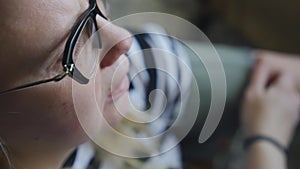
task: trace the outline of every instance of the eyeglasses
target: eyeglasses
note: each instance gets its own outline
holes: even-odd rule
[[[46,80],[42,80],[35,82],[23,85],[6,90],[0,91],[0,95],[5,94],[10,92],[27,88],[50,82],[57,82],[68,76],[76,81],[81,84],[87,84],[94,75],[99,64],[100,50],[102,47],[101,39],[98,26],[97,25],[96,16],[99,15],[103,18],[107,20],[107,17],[102,13],[97,4],[96,0],[89,0],[89,8],[84,12],[82,16],[79,20],[74,26],[68,39],[66,43],[63,55],[62,63],[63,69],[63,73]]]

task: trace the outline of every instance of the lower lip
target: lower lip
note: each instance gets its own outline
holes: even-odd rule
[[[125,76],[121,81],[115,88],[110,91],[111,92],[108,96],[108,101],[110,102],[114,100],[117,100],[126,93],[129,89],[129,81],[128,76]]]

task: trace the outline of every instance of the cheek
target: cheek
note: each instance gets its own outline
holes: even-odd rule
[[[100,75],[96,75],[98,76],[90,81],[87,85],[82,85],[76,82],[73,83],[72,88],[73,103],[76,115],[82,127],[87,134],[88,136],[93,137],[99,133],[99,131],[102,127],[104,106],[106,105],[107,95],[106,89],[104,89],[106,85]]]
[[[32,88],[17,92],[6,99],[6,103],[4,115],[1,118],[0,122],[3,126],[8,127],[10,132],[21,140],[33,138],[41,140],[46,140],[54,142],[63,142],[68,143],[71,145],[75,145],[86,139],[86,137],[77,119],[74,109],[70,90],[61,85],[53,83],[49,83],[42,86]]]

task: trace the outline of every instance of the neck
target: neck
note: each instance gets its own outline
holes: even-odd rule
[[[14,147],[15,148],[11,148],[7,149],[8,159],[6,155],[2,150],[2,153],[0,156],[0,168],[3,169],[10,169],[9,162],[13,167],[13,169],[60,169],[62,166],[65,160],[68,156],[73,150],[74,149],[60,149],[49,144],[48,146],[44,147],[37,145],[35,145],[31,147],[24,145],[20,148]]]

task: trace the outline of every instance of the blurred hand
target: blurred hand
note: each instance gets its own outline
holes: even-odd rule
[[[273,51],[263,50],[254,50],[254,54],[258,59],[262,60],[270,65],[270,69],[272,69],[272,71],[285,71],[294,72],[292,73],[296,76],[293,77],[298,91],[300,91],[300,55],[298,54],[294,54],[282,53]]]
[[[286,72],[274,72],[265,62],[259,61],[254,69],[254,70],[250,84],[245,94],[243,108],[242,123],[246,136],[259,135],[263,135],[268,136],[276,140],[284,146],[288,147],[292,138],[295,129],[299,121],[300,99],[299,93],[297,91],[292,75]]]

